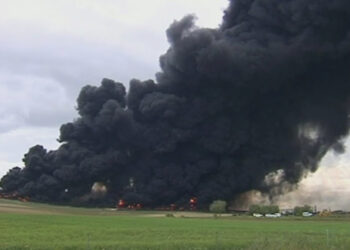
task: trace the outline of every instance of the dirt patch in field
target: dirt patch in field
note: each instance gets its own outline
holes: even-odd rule
[[[167,217],[184,218],[210,218],[214,217],[214,214],[210,213],[194,212],[178,212],[174,211],[176,212],[161,213],[157,213],[147,214],[143,215],[143,217]],[[222,214],[217,216],[221,217],[224,217],[233,216],[230,214]]]
[[[28,206],[17,204],[0,204],[0,209],[1,207],[14,208],[30,208]]]
[[[37,203],[29,202],[23,202],[12,200],[0,199],[0,213],[10,213],[33,214],[46,214],[59,215],[63,214],[76,215],[87,215],[110,216],[133,216],[144,217],[163,218],[167,217],[184,218],[213,218],[215,215],[212,213],[199,212],[181,211],[146,211],[142,210],[138,211],[120,210],[113,208],[107,208],[103,209],[95,208],[80,208],[64,206],[57,206],[46,204]],[[222,214],[217,217],[225,217],[232,216],[231,214]]]
[[[30,214],[57,214],[52,212],[42,210],[38,210],[26,207],[22,207],[18,206],[19,207],[4,206],[0,205],[0,213],[13,213]]]
[[[12,213],[31,214],[55,214],[55,212],[53,212],[38,208],[28,205],[24,203],[19,203],[18,201],[6,200],[1,200],[0,205],[0,213]]]

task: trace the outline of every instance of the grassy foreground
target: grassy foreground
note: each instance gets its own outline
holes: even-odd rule
[[[166,217],[164,212],[122,212],[103,209],[86,209],[52,206],[40,204],[0,200],[0,249],[154,249],[194,249],[198,250],[211,249],[288,249],[350,249],[350,221],[345,218],[305,218],[256,219],[249,217],[224,216],[217,219],[208,214],[192,213],[174,213],[175,217]]]

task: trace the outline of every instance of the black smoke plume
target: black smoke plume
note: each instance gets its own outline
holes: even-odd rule
[[[0,181],[5,192],[17,192],[37,200],[52,201],[72,201],[89,193],[94,182],[104,183],[108,190],[103,199],[114,201],[118,199],[154,206],[166,205],[172,203],[185,204],[191,196],[197,197],[200,204],[206,205],[216,199],[232,200],[240,194],[250,190],[258,190],[265,193],[278,192],[285,185],[296,185],[306,173],[316,171],[320,160],[328,150],[343,151],[342,141],[349,131],[350,63],[350,0],[231,0],[220,27],[215,30],[195,27],[193,16],[186,16],[182,20],[174,22],[166,32],[171,47],[160,58],[161,71],[156,76],[156,81],[150,80],[146,81],[132,80],[127,93],[123,84],[104,78],[100,87],[84,86],[77,100],[77,106],[80,116],[75,121],[61,126],[59,139],[62,143],[58,150],[47,152],[41,145],[33,146],[24,157],[25,168],[13,168]]]

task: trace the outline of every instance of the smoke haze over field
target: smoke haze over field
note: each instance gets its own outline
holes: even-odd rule
[[[156,81],[131,80],[128,93],[123,84],[105,78],[98,87],[88,85],[82,89],[77,100],[78,119],[61,126],[59,139],[62,144],[57,151],[48,151],[38,145],[31,148],[24,158],[25,169],[14,168],[1,180],[5,191],[15,191],[38,200],[61,201],[71,201],[88,194],[96,181],[107,186],[106,200],[122,199],[154,206],[176,203],[183,204],[192,196],[196,196],[202,205],[217,199],[233,200],[242,193],[252,190],[258,190],[273,197],[291,189],[308,173],[316,171],[320,161],[330,149],[340,153],[344,151],[342,142],[349,130],[349,104],[350,90],[348,69],[350,65],[350,2],[343,0],[328,1],[318,0],[275,0],[236,0],[231,2],[218,29],[200,28],[196,26],[194,16],[189,15],[171,24],[166,33],[171,48],[159,58],[161,70],[156,76]]]

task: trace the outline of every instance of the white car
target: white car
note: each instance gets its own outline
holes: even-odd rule
[[[313,214],[309,212],[303,212],[302,215],[304,217],[308,217],[313,216]]]
[[[281,214],[280,213],[277,213],[273,214],[265,214],[265,217],[272,218],[276,218],[281,217]]]

